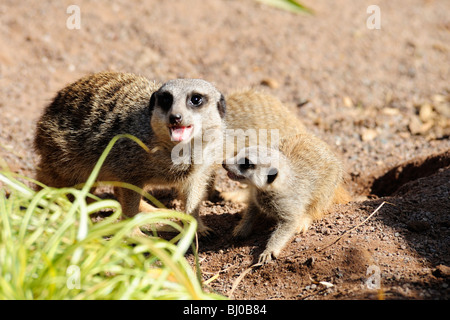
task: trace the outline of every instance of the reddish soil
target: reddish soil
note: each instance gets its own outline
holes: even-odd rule
[[[89,72],[112,70],[138,73],[161,82],[178,77],[202,78],[212,82],[225,93],[246,86],[262,88],[283,100],[309,129],[330,144],[342,158],[347,168],[347,185],[356,200],[344,205],[335,205],[325,219],[315,223],[307,233],[294,237],[276,261],[262,267],[251,269],[238,283],[232,295],[234,299],[450,299],[450,99],[450,2],[445,0],[376,1],[381,10],[381,30],[371,30],[366,27],[368,1],[303,1],[315,10],[315,15],[298,15],[265,6],[250,0],[170,1],[77,1],[81,14],[81,28],[72,30],[66,27],[68,1],[28,3],[20,6],[11,0],[3,0],[0,7],[0,158],[15,172],[33,176],[37,158],[31,147],[36,120],[45,106],[60,88]],[[217,200],[206,202],[202,212],[206,223],[217,233],[214,237],[200,240],[200,264],[205,280],[218,275],[206,288],[226,295],[263,249],[272,228],[269,223],[262,223],[249,239],[237,242],[231,239],[231,231],[238,221],[243,207]],[[218,188],[224,191],[237,187],[221,171]],[[179,202],[171,192],[159,193],[160,198],[170,206],[177,207]],[[378,212],[362,223],[385,200]]]

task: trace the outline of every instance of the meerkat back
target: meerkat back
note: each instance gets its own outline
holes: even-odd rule
[[[297,116],[275,96],[259,91],[252,89],[233,92],[227,96],[227,111],[226,120],[227,128],[248,130],[249,129],[268,129],[266,130],[276,129],[280,131],[280,137],[284,137],[307,132],[306,128]]]
[[[136,114],[147,108],[152,92],[156,90],[158,86],[145,78],[133,74],[110,72],[103,72],[86,76],[60,90],[54,99],[45,109],[37,124],[34,146],[41,159],[37,171],[38,180],[49,186],[58,187],[71,186],[86,181],[93,167],[109,141],[116,135],[121,122],[125,119],[125,115]],[[137,128],[129,134],[148,134],[148,132],[137,132],[150,126],[144,126]]]
[[[135,125],[133,129],[127,133],[144,136],[149,134],[149,128],[148,119],[139,119],[138,114],[146,111],[152,93],[157,89],[158,85],[143,77],[132,74],[111,72],[104,72],[86,76],[60,90],[54,99],[45,109],[37,124],[34,146],[41,159],[37,171],[37,179],[47,185],[55,187],[71,186],[86,181],[93,167],[106,146],[109,142],[118,132],[121,122],[135,120],[143,125]],[[136,115],[135,119],[129,118],[132,114]]]
[[[268,147],[278,143],[280,139],[286,137],[300,133],[306,133],[307,129],[293,111],[285,105],[276,97],[267,93],[253,89],[247,89],[230,93],[226,98],[227,105],[226,124],[226,141],[224,153],[224,158],[228,158],[237,154],[240,149],[253,145],[264,145]]]

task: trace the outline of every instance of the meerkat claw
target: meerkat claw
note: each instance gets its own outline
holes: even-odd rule
[[[273,256],[271,252],[264,252],[259,256],[258,263],[258,264],[263,265],[268,263],[271,262],[274,257]]]

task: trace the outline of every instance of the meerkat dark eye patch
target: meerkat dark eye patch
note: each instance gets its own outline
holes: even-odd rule
[[[217,103],[217,106],[219,113],[222,119],[223,117],[224,119],[226,112],[226,103],[225,98],[222,93],[220,99]]]
[[[168,111],[171,107],[173,103],[173,97],[171,93],[167,92],[162,92],[157,95],[157,103],[163,110]]]
[[[247,158],[243,158],[238,161],[239,167],[241,171],[246,171],[246,170],[255,168],[255,164],[254,164]]]

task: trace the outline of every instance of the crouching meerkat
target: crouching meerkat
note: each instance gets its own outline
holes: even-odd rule
[[[247,203],[247,208],[240,223],[235,229],[233,235],[237,238],[244,238],[251,232],[254,221],[259,217],[269,216],[278,220],[277,227],[270,239],[267,248],[259,258],[259,263],[265,263],[276,257],[295,232],[305,232],[314,220],[321,218],[327,210],[331,203],[344,203],[350,201],[350,196],[342,184],[343,169],[341,163],[325,142],[311,134],[297,116],[277,98],[269,94],[253,89],[234,91],[227,96],[227,113],[226,117],[227,147],[230,151],[225,154],[228,159],[223,165],[231,179],[249,185],[247,189],[221,193],[222,198],[229,201]],[[235,140],[243,136],[249,137],[244,144]],[[247,132],[252,130],[257,132],[257,139]],[[258,134],[260,129],[266,129],[262,136]],[[275,130],[276,136],[271,136],[270,130]]]
[[[140,139],[151,152],[146,151],[132,140],[123,138],[118,140],[107,157],[97,180],[125,182],[143,188],[147,185],[175,186],[180,192],[185,204],[185,212],[195,217],[198,222],[198,232],[206,235],[210,229],[204,225],[199,217],[199,209],[207,190],[208,180],[211,173],[213,159],[205,159],[215,154],[210,152],[202,152],[205,157],[198,162],[193,161],[195,149],[190,147],[195,139],[201,140],[206,131],[218,131],[218,137],[215,141],[203,142],[203,150],[222,143],[225,111],[226,107],[223,95],[209,82],[198,79],[178,79],[169,81],[161,86],[148,80],[144,77],[126,73],[104,72],[84,77],[59,91],[54,99],[46,108],[37,125],[34,146],[41,159],[37,171],[37,179],[48,186],[57,187],[73,186],[85,182],[108,143],[118,134],[130,134]],[[123,188],[114,188],[114,192],[121,205],[124,216],[131,217],[142,211],[156,210],[141,199],[139,193]],[[185,153],[183,161],[179,161],[177,156],[184,153],[181,149],[194,152]]]
[[[308,131],[299,118],[294,115],[292,110],[285,105],[276,97],[266,92],[251,88],[247,88],[233,91],[226,96],[227,110],[225,118],[226,127],[225,134],[225,142],[224,159],[230,158],[236,155],[238,151],[245,147],[256,145],[263,145],[269,147],[273,144],[278,144],[280,137],[286,137],[300,133],[305,133]],[[248,190],[238,189],[239,190],[220,192],[220,197],[226,201],[237,202],[246,202],[248,197]],[[209,194],[213,194],[211,190]]]
[[[265,216],[276,219],[277,223],[274,231],[270,237],[266,248],[259,257],[259,263],[266,263],[277,257],[282,249],[296,232],[305,232],[314,220],[321,218],[332,203],[343,196],[345,192],[341,185],[343,173],[342,164],[329,148],[327,144],[312,134],[298,134],[281,140],[278,146],[267,147],[263,146],[252,146],[244,148],[234,157],[224,161],[223,166],[228,172],[228,178],[249,184],[249,198],[248,207],[244,213],[243,218],[234,230],[233,236],[237,238],[243,238],[249,235],[256,220]]]

